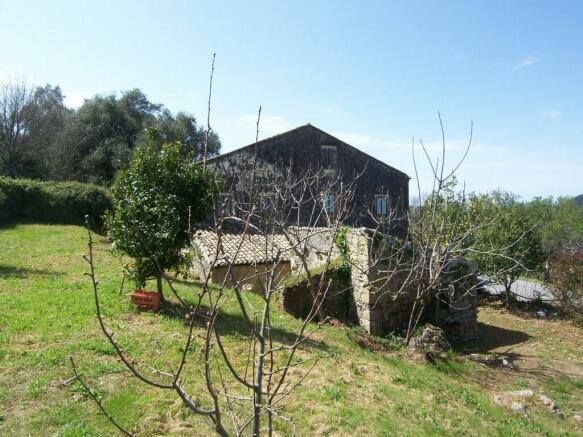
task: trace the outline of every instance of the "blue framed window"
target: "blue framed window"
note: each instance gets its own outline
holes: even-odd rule
[[[375,195],[375,214],[378,215],[386,215],[388,214],[389,206],[389,202],[388,195],[384,194],[377,194],[379,195]]]
[[[324,207],[325,211],[329,214],[334,214],[336,211],[336,196],[332,194],[326,194],[324,197]]]

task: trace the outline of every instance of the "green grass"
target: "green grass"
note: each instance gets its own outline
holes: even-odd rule
[[[86,252],[86,231],[75,226],[21,225],[0,230],[0,435],[27,436],[31,435],[86,436],[115,435],[114,429],[100,414],[85,392],[76,383],[66,384],[72,374],[68,359],[75,355],[79,371],[108,409],[120,422],[140,435],[209,435],[210,431],[183,408],[174,393],[146,387],[130,375],[100,332],[95,315],[92,291],[84,272],[88,269],[81,255]],[[282,406],[282,414],[295,420],[298,435],[351,435],[374,436],[405,435],[576,435],[572,423],[544,410],[534,412],[528,419],[517,416],[496,405],[484,383],[493,374],[455,353],[435,365],[411,362],[399,351],[376,354],[360,347],[354,341],[350,329],[325,326],[300,353],[302,357],[318,354],[324,357],[300,387]],[[128,301],[127,290],[119,294],[121,262],[109,253],[109,247],[104,238],[98,236],[95,254],[104,312],[107,323],[125,350],[146,374],[150,365],[167,371],[176,365],[185,336],[184,319],[170,310],[156,314],[138,312]],[[245,325],[234,302],[225,306],[219,329],[237,367],[243,368],[246,346]],[[188,391],[204,405],[209,405],[200,373],[200,356],[193,354],[183,377]],[[580,379],[563,378],[545,387],[564,403],[583,388]],[[300,322],[276,308],[272,318],[279,340],[290,338]],[[277,420],[275,426],[279,435],[289,435],[293,429],[287,421]],[[181,284],[178,289],[187,297],[197,290]],[[248,295],[249,306],[259,307],[257,296]],[[397,344],[397,339],[385,340]]]

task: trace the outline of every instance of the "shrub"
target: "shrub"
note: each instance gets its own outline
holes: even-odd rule
[[[190,242],[189,228],[191,223],[196,223],[206,218],[209,212],[218,188],[211,173],[204,170],[200,163],[195,163],[193,157],[183,156],[183,151],[180,143],[166,144],[160,148],[153,142],[137,148],[128,169],[118,172],[113,188],[114,207],[106,216],[107,231],[117,251],[124,253],[134,259],[128,271],[138,287],[142,288],[149,277],[156,277],[158,291],[162,293],[162,276],[167,269],[179,269],[185,262],[183,250]]]
[[[583,254],[579,253],[555,252],[550,260],[550,283],[552,292],[559,310],[566,316],[575,318],[580,321],[583,320]]]
[[[89,215],[92,219],[94,225],[99,229],[103,224],[103,216],[106,210],[112,207],[112,199],[108,190],[94,185],[75,182],[40,181],[24,179],[13,179],[5,177],[0,177],[0,224],[21,221],[47,223],[74,224],[84,225],[84,215]]]

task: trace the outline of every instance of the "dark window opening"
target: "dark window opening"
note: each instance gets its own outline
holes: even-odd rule
[[[260,195],[260,206],[262,210],[266,213],[272,213],[274,210],[276,195],[272,193],[264,193]]]
[[[322,167],[329,168],[336,167],[337,163],[337,150],[336,146],[332,146],[322,145],[321,148],[321,163]]]

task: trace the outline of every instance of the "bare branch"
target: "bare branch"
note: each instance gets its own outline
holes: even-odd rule
[[[135,436],[121,426],[104,408],[100,400],[83,380],[78,373],[74,360],[73,356],[70,356],[70,361],[75,380],[79,382],[83,388],[86,394],[93,400],[104,415],[120,432],[129,437]]]
[[[205,135],[205,139],[203,161],[203,168],[206,172],[208,153],[208,148],[209,138],[211,131],[210,121],[211,107],[212,88],[213,84],[214,68],[215,63],[216,53],[213,53],[212,59],[211,70],[209,81],[208,105],[207,114],[207,125]]]

